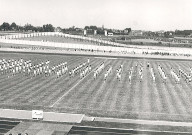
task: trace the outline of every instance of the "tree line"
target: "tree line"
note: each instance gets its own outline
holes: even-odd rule
[[[85,29],[86,31],[87,29],[87,34],[94,34],[95,29],[98,35],[103,35],[105,30],[108,30],[106,31],[111,32],[117,35],[126,35],[130,33],[131,32],[131,28],[127,28],[123,30],[121,30],[115,29],[117,30],[111,29],[107,29],[102,27],[92,26],[85,26],[84,29],[73,26],[68,28],[63,28],[59,27],[55,28],[52,24],[46,24],[42,26],[34,26],[28,23],[23,26],[19,25],[14,22],[10,24],[8,22],[4,22],[1,26],[0,24],[0,31],[14,31],[31,32],[51,32],[58,31],[70,34],[81,35]]]
[[[144,36],[157,37],[161,37],[172,38],[176,36],[189,37],[191,37],[192,35],[192,30],[177,30],[173,31],[166,31],[162,33],[154,32],[150,31],[146,32],[144,32]]]
[[[176,30],[175,33],[175,35],[182,36],[188,36],[192,35],[192,30]]]
[[[38,26],[36,27],[30,24],[26,24],[23,26],[18,25],[14,22],[10,24],[8,22],[4,22],[1,26],[0,24],[0,30],[3,31],[26,31],[41,32],[53,32],[54,30],[54,29],[53,25],[49,24],[46,24],[41,27],[42,26]]]

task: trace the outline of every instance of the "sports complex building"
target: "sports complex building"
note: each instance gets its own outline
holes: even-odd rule
[[[192,134],[192,59],[192,49],[186,48],[153,46],[129,45],[103,40],[98,38],[73,35],[56,32],[43,32],[41,33],[26,33],[5,34],[0,37],[0,122],[0,135],[85,135],[119,135],[140,134],[159,135],[163,134],[170,135],[188,135]]]

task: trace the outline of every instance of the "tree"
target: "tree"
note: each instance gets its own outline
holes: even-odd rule
[[[18,26],[18,30],[20,31],[24,31],[24,27],[22,26]]]
[[[36,27],[36,30],[34,31],[39,32],[43,32],[43,27]]]
[[[43,31],[46,32],[53,32],[54,31],[54,27],[50,24],[45,24],[47,25],[43,25]]]
[[[131,28],[125,28],[127,29],[124,29],[128,31],[128,35],[131,31]]]
[[[1,25],[1,29],[5,31],[11,30],[10,29],[10,24],[6,22],[5,22]]]
[[[90,26],[89,28],[93,30],[97,30],[97,26]]]
[[[168,38],[172,38],[174,36],[174,32],[172,31],[168,31],[164,32],[164,37]]]
[[[15,22],[14,22],[10,25],[11,29],[12,30],[17,30],[17,26]]]
[[[83,29],[88,30],[89,28],[89,26],[85,26],[85,28]]]
[[[24,26],[24,30],[27,31],[35,31],[35,29],[31,24],[27,24]]]
[[[104,30],[99,28],[97,30],[97,34],[101,35],[104,34]]]

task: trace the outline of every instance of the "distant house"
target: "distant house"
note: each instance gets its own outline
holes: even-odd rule
[[[110,33],[109,31],[108,36],[113,36],[113,33]]]
[[[129,34],[131,32],[131,28],[128,28],[124,29],[124,34]]]
[[[122,35],[120,34],[125,34],[124,30],[114,29],[110,30],[114,33],[112,34]]]
[[[129,32],[129,30],[125,29],[124,32],[126,34],[130,33]]]
[[[84,30],[85,29],[79,28],[75,28],[76,31],[83,32]]]
[[[131,35],[136,36],[143,36],[143,31],[139,30],[132,30],[131,33]]]
[[[33,32],[33,30],[27,30],[27,32]]]
[[[155,32],[157,36],[163,37],[165,32],[164,30],[159,30],[161,31],[157,31]]]

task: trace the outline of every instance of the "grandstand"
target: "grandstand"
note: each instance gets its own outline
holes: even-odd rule
[[[18,132],[33,134],[63,134],[69,132],[69,134],[77,134],[78,128],[82,126],[97,125],[97,122],[109,122],[103,125],[105,129],[95,129],[91,128],[85,129],[80,134],[93,134],[88,132],[94,130],[105,134],[117,134],[123,132],[126,134],[145,134],[142,128],[148,122],[150,126],[144,128],[148,130],[156,130],[149,134],[160,134],[159,129],[153,126],[149,121],[160,121],[177,122],[180,131],[172,130],[171,127],[167,128],[167,134],[174,132],[182,134],[181,125],[183,124],[186,129],[188,134],[192,133],[190,122],[192,121],[191,110],[191,90],[192,86],[191,65],[191,55],[185,54],[191,54],[191,50],[180,52],[175,48],[160,48],[134,46],[130,46],[89,38],[63,34],[59,33],[35,33],[30,34],[20,34],[8,36],[1,36],[0,45],[1,45],[0,60],[0,106],[2,109],[0,115],[10,119],[18,119],[25,122],[27,126],[24,128],[19,127],[24,123],[19,123],[15,128],[3,129],[2,132],[13,133],[20,133]],[[109,129],[110,123],[116,125],[111,128],[118,127],[118,123],[123,123],[123,119],[146,120],[136,124],[131,131],[130,124],[127,128],[119,130]],[[43,110],[44,115],[44,119],[38,123],[34,122],[31,117],[31,110]],[[155,51],[165,53],[178,53],[179,56],[160,56],[152,55]],[[160,126],[166,130],[166,124],[170,126],[175,123],[165,123]],[[73,121],[71,113],[78,116],[78,121]],[[53,128],[48,130],[51,126],[45,122],[53,123],[52,127],[61,127],[60,129]],[[13,113],[7,113],[4,109],[11,109],[7,112],[17,111]],[[61,129],[63,125],[67,125],[65,131]],[[118,119],[113,121],[105,118],[113,118]],[[132,120],[125,123],[133,124]],[[53,55],[49,51],[55,52]],[[146,52],[152,54],[142,54]],[[99,50],[102,54],[95,51]],[[72,55],[74,52],[79,54]],[[36,49],[30,49],[36,47]],[[59,122],[59,125],[55,124]],[[66,119],[61,118],[66,117]]]
[[[11,121],[12,120],[1,119],[0,122],[0,135],[3,135],[9,131],[20,123],[20,122],[15,120]]]

